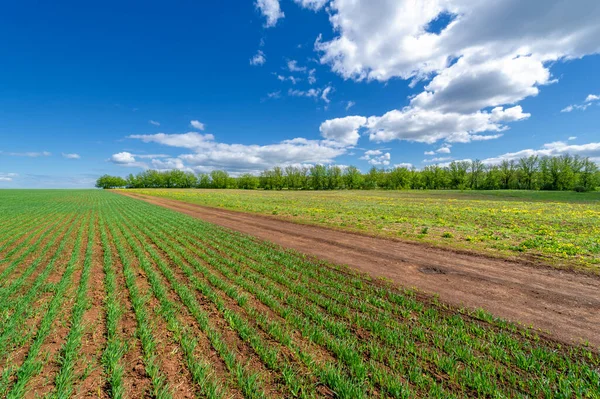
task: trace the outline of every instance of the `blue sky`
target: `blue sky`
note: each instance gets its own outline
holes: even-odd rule
[[[14,2],[4,5],[0,18],[0,150],[0,187],[91,187],[98,176],[105,173],[123,175],[148,168],[165,169],[176,168],[198,172],[224,168],[232,173],[257,172],[274,165],[328,163],[355,165],[362,169],[410,164],[416,167],[477,157],[491,163],[530,154],[549,155],[572,153],[600,160],[600,77],[600,6],[597,1],[502,1],[430,0],[417,5],[410,1],[324,0],[261,0],[208,2],[104,2],[93,5],[80,2]]]

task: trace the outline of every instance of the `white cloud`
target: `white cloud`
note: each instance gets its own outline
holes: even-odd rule
[[[575,108],[577,106],[571,105],[568,106],[564,108],[559,112],[564,113],[572,112]]]
[[[600,95],[599,95],[590,94],[586,97],[585,102],[590,102],[600,100]]]
[[[394,167],[397,168],[404,168],[411,169],[413,166],[413,164],[409,163],[400,163],[398,164],[394,164]]]
[[[195,129],[199,130],[203,130],[205,129],[205,125],[197,120],[194,120],[190,121],[190,126],[194,128]]]
[[[330,104],[329,94],[334,91],[333,87],[329,86],[323,88],[311,88],[307,90],[289,89],[288,92],[288,96],[313,98],[323,100],[326,104]]]
[[[315,83],[316,83],[317,80],[315,75],[316,71],[316,69],[312,69],[308,71],[308,77],[307,79],[309,84],[311,85]]]
[[[330,98],[329,100],[328,96],[331,92],[334,89],[330,86],[328,86],[322,90],[321,99],[327,103],[330,103]]]
[[[113,154],[110,159],[113,162],[119,164],[126,164],[136,162],[135,158],[132,153],[126,152],[122,152],[114,154]]]
[[[437,157],[435,158],[429,159],[425,159],[421,162],[426,163],[438,163],[451,160],[453,158],[451,157]]]
[[[79,154],[73,153],[62,153],[62,157],[68,159],[79,159],[81,158]]]
[[[444,167],[449,167],[449,165],[453,162],[459,163],[462,162],[466,162],[471,163],[472,161],[472,159],[468,158],[464,158],[466,159],[455,160],[443,162],[440,162],[436,163],[436,165],[443,168]],[[452,158],[447,158],[450,159]]]
[[[270,168],[277,165],[282,166],[301,164],[331,164],[336,157],[346,153],[346,146],[336,140],[310,140],[303,138],[297,138],[283,141],[277,144],[259,145],[230,144],[215,142],[213,135],[203,135],[193,132],[181,134],[171,134],[133,135],[128,137],[141,140],[146,143],[156,143],[173,147],[191,150],[191,153],[186,153],[160,161],[155,159],[150,162],[152,167],[164,169],[175,168],[184,170],[207,171],[214,169],[225,169],[233,173],[242,172],[249,172],[256,173],[266,168]],[[117,156],[122,165],[130,166],[137,161],[133,154]]]
[[[288,95],[292,96],[301,97],[314,97],[314,98],[318,97],[321,91],[320,89],[310,89],[306,91],[300,90],[295,90],[289,89],[288,91]]]
[[[356,103],[353,101],[348,101],[345,108],[346,110],[346,111],[353,107]]]
[[[47,151],[39,152],[6,152],[0,151],[0,155],[14,156],[21,157],[33,157],[31,158],[44,157],[51,156],[52,154],[51,153]]]
[[[572,141],[577,139],[577,137],[575,136],[571,136],[567,138],[569,139],[567,140]]]
[[[575,104],[569,105],[561,110],[562,113],[566,113],[571,112],[574,110],[579,110],[584,111],[589,107],[595,103],[596,101],[600,100],[600,96],[592,94],[589,94],[584,101],[584,103],[580,104]]]
[[[320,52],[320,61],[346,79],[387,81],[393,78],[411,80],[410,86],[414,87],[418,81],[429,80],[422,92],[411,98],[409,106],[399,110],[393,110],[380,117],[369,117],[370,138],[377,141],[404,140],[431,142],[439,140],[467,142],[494,138],[500,135],[477,135],[473,133],[502,131],[507,129],[505,123],[523,120],[530,116],[516,105],[525,98],[537,95],[541,86],[556,82],[549,70],[554,62],[573,59],[600,52],[600,23],[600,7],[596,7],[596,0],[549,0],[543,3],[514,0],[483,1],[451,0],[432,0],[424,2],[400,0],[374,2],[367,0],[336,0],[329,5],[330,21],[337,36],[325,42],[320,36],[315,43],[315,49]],[[429,31],[429,24],[443,13],[454,16],[450,23],[437,32]],[[563,112],[584,109],[585,105],[566,107]],[[590,102],[596,100],[597,95],[591,95]]]
[[[441,147],[435,150],[429,151],[424,152],[424,155],[447,154],[450,154],[451,152],[450,147],[451,149],[451,145],[450,144],[446,144]]]
[[[461,0],[433,0],[425,2],[406,0],[382,1],[375,3],[368,0],[337,0],[331,3],[330,21],[339,35],[328,42],[317,41],[316,48],[322,52],[321,62],[330,64],[333,70],[347,78],[386,80],[396,76],[405,79],[436,73],[448,67],[450,60],[466,56],[473,57],[481,53],[481,61],[510,56],[532,55],[541,62],[578,57],[600,51],[600,44],[596,38],[600,36],[599,11],[595,0],[576,0],[569,2],[558,0],[548,0],[543,4],[513,0],[484,1],[476,2]],[[439,33],[427,32],[428,24],[444,12],[458,16]]]
[[[265,25],[264,26],[268,28],[276,25],[277,21],[285,16],[280,7],[279,0],[257,0],[255,4],[262,14],[266,19]]]
[[[285,76],[274,73],[272,74],[275,75],[279,81],[286,82],[284,81],[288,80],[294,84],[294,85],[301,81],[303,80],[301,78],[297,78],[293,76]]]
[[[515,152],[503,154],[499,156],[486,159],[483,162],[487,164],[498,164],[505,160],[517,160],[524,157],[528,157],[533,155],[542,156],[558,156],[566,154],[577,155],[584,157],[588,157],[596,162],[600,162],[600,142],[596,143],[591,143],[579,145],[570,144],[560,141],[545,144],[539,149],[527,149]]]
[[[161,159],[152,159],[151,164],[152,169],[158,170],[160,171],[177,169],[187,171],[192,171],[193,169],[185,165],[181,159],[177,158],[168,158],[163,160]]]
[[[16,177],[19,175],[15,173],[4,173],[0,172],[0,182],[12,182],[14,177]]]
[[[329,0],[294,0],[297,4],[304,8],[310,9],[314,11],[318,11],[319,10],[327,4]]]
[[[111,156],[108,161],[121,166],[147,169],[151,167],[146,163],[138,160],[139,159],[149,159],[153,169],[175,169],[162,166],[169,164],[171,159],[171,165],[175,165],[172,161],[174,158],[166,154],[135,154],[125,151],[124,152],[116,153]]]
[[[266,58],[265,54],[262,50],[258,50],[256,55],[253,56],[250,60],[250,65],[257,66],[259,66],[265,64],[266,60]]]
[[[411,100],[412,106],[444,112],[472,113],[484,108],[516,103],[530,96],[536,96],[539,91],[537,86],[551,83],[549,70],[544,67],[543,63],[531,56],[522,56],[516,58],[509,56],[495,60],[492,55],[478,53],[462,57],[453,65],[443,70],[426,86],[424,91]]]
[[[187,132],[189,133],[177,134],[169,134],[161,133],[149,135],[131,135],[127,138],[139,139],[146,143],[153,142],[169,146],[192,149],[200,149],[212,146],[214,138],[213,134],[201,134],[194,132]]]
[[[160,123],[156,121],[152,120],[149,120],[149,123],[156,126],[160,126]]]
[[[359,116],[347,116],[347,117],[328,120],[322,123],[320,127],[320,132],[323,137],[340,143],[346,145],[356,145],[360,137],[358,132],[359,128],[365,124],[367,120],[365,117]]]
[[[290,72],[306,72],[307,68],[305,67],[299,67],[296,60],[290,60],[287,62],[287,66]]]
[[[164,158],[169,158],[170,156],[166,154],[130,154],[133,156],[137,159],[137,158],[141,159],[145,159]]]
[[[471,114],[449,113],[412,107],[408,106],[401,110],[393,110],[380,117],[373,116],[368,118],[367,127],[370,133],[370,139],[377,142],[388,142],[394,140],[403,140],[428,143],[432,144],[440,140],[445,140],[449,142],[460,142],[464,143],[501,137],[501,134],[489,135],[478,135],[477,133],[492,131],[497,132],[505,131],[507,127],[504,123],[528,118],[530,114],[523,113],[520,106],[504,109],[496,106],[491,112],[479,111]]]
[[[267,97],[276,99],[281,97],[281,91],[277,91],[273,92],[267,93]]]
[[[386,166],[390,164],[391,154],[388,152],[384,153],[380,150],[369,150],[365,151],[363,156],[358,159],[365,160],[370,164],[375,166],[378,165],[382,165]]]

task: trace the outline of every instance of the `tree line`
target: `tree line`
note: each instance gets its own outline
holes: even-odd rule
[[[223,170],[215,170],[209,173],[196,174],[179,170],[162,171],[146,170],[135,175],[131,174],[124,178],[116,176],[104,175],[97,180],[96,188],[209,188],[224,189],[228,188],[278,190],[286,189],[297,190],[376,189],[463,189],[484,190],[507,189],[593,191],[600,183],[600,174],[598,166],[588,158],[568,155],[553,157],[544,157],[532,156],[514,160],[505,160],[497,165],[488,165],[479,160],[469,161],[454,161],[447,166],[431,165],[419,170],[414,168],[400,167],[385,169],[373,167],[366,174],[353,166],[346,167],[321,165],[306,167],[276,167],[264,171],[258,176],[248,173],[233,177]]]

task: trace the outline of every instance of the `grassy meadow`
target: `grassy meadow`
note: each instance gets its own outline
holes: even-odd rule
[[[477,252],[495,256],[530,260],[558,267],[589,271],[595,273],[600,272],[600,192],[580,193],[571,192],[515,191],[285,191],[174,189],[136,189],[127,191],[215,207],[274,216],[299,223],[313,224],[374,235],[426,243],[430,245]]]

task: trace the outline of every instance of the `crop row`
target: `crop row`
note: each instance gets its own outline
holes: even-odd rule
[[[585,348],[559,345],[481,311],[473,312],[457,309],[416,293],[373,280],[343,267],[327,263],[164,209],[111,193],[90,191],[41,194],[9,200],[9,208],[16,210],[14,221],[0,213],[0,361],[0,397],[16,398],[39,391],[59,399],[78,395],[88,372],[82,368],[86,333],[91,327],[84,319],[92,304],[93,273],[101,272],[102,294],[102,344],[96,354],[101,373],[103,395],[114,398],[131,397],[134,384],[144,384],[150,397],[171,399],[187,388],[192,396],[212,398],[244,397],[248,398],[336,396],[341,398],[408,397],[456,398],[461,397],[600,397],[599,355]],[[133,373],[127,359],[131,351],[139,351],[143,371]],[[133,323],[129,334],[126,319]]]

